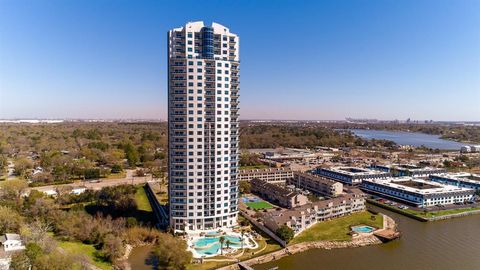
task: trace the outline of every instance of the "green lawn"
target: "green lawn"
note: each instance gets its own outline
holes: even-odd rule
[[[383,227],[383,217],[378,214],[376,215],[366,211],[358,213],[355,213],[351,215],[323,222],[319,222],[301,233],[292,240],[289,244],[295,244],[305,242],[328,240],[346,241],[352,239],[349,234],[351,226],[359,225],[362,224],[378,228]],[[375,219],[371,218],[374,215]]]
[[[466,208],[458,209],[444,210],[432,212],[428,212],[427,214],[427,217],[434,217],[460,213],[472,211],[476,210],[480,210],[480,207],[470,207]]]
[[[59,246],[65,250],[71,253],[76,254],[83,255],[87,256],[90,260],[90,262],[99,268],[106,270],[110,270],[113,269],[111,263],[110,263],[102,258],[97,256],[96,254],[96,250],[93,245],[89,245],[81,243],[82,242],[75,242],[59,241]]]
[[[145,190],[143,186],[138,186],[135,195],[135,202],[136,200],[138,210],[148,211],[151,212],[152,210],[150,203],[146,194]]]
[[[401,210],[403,211],[420,217],[427,218],[431,218],[448,215],[452,214],[456,214],[466,212],[477,210],[480,210],[480,207],[466,207],[468,208],[454,209],[447,210],[433,211],[426,212],[420,211],[416,211],[411,209]]]
[[[269,168],[269,166],[267,165],[262,164],[260,165],[244,166],[240,166],[240,170],[244,170],[257,169],[262,169]]]
[[[124,179],[126,176],[126,172],[123,171],[119,173],[112,173],[107,176],[106,179]]]
[[[251,208],[256,210],[267,209],[273,208],[273,207],[270,203],[263,201],[259,201],[257,202],[249,202],[245,203],[247,206]]]

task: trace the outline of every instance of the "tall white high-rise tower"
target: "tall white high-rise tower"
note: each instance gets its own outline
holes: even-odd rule
[[[168,32],[168,109],[169,155],[169,206],[170,226],[177,231],[187,229],[193,230],[232,226],[236,224],[238,211],[238,168],[239,154],[238,150],[239,126],[238,120],[239,76],[239,37],[220,24],[214,23],[210,26],[205,26],[203,22],[191,22],[180,28],[176,28]]]

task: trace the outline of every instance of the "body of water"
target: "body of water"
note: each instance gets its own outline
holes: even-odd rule
[[[153,248],[150,244],[146,246],[142,246],[133,248],[128,260],[132,270],[155,270],[160,269],[157,262],[156,262],[151,254]]]
[[[414,269],[423,270],[469,270],[480,269],[480,216],[475,215],[435,222],[420,222],[386,210],[372,207],[377,211],[383,212],[391,216],[398,222],[402,237],[398,240],[393,241],[386,244],[348,249],[326,250],[316,249],[286,257],[266,264],[254,266],[255,270],[266,270],[278,266],[280,270],[287,269],[300,269],[304,270],[329,269],[381,270],[385,269],[392,270]]]
[[[460,150],[461,147],[465,145],[465,144],[454,141],[442,139],[437,135],[433,135],[421,133],[412,132],[394,131],[378,130],[362,129],[348,129],[353,133],[358,136],[367,139],[376,139],[389,140],[401,145],[423,146],[434,149],[449,150]]]

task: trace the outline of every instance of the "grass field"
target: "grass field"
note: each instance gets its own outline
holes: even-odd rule
[[[353,226],[362,224],[378,228],[383,227],[383,217],[378,214],[373,214],[367,211],[356,213],[351,215],[323,222],[319,222],[301,233],[290,242],[290,244],[295,244],[305,242],[328,240],[346,241],[351,239],[351,235],[349,235],[350,227]],[[375,218],[371,219],[373,215]]]
[[[108,179],[122,179],[126,177],[126,172],[122,172],[118,173],[114,173],[110,174],[105,178]]]
[[[143,186],[138,186],[135,195],[135,202],[136,200],[138,210],[148,211],[151,212],[152,210],[150,203],[146,194]]]
[[[270,203],[263,201],[259,201],[257,202],[249,202],[245,203],[247,206],[253,209],[257,210],[268,209],[273,208],[273,207]]]
[[[96,250],[93,245],[89,245],[79,242],[72,242],[60,241],[59,246],[70,253],[77,254],[86,256],[91,260],[89,261],[100,269],[109,270],[113,269],[112,264],[106,261],[102,258],[97,256],[96,254]]]

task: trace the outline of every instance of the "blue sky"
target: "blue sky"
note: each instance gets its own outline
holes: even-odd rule
[[[166,31],[190,21],[219,22],[241,36],[241,119],[343,119],[347,117],[393,119],[480,120],[480,1],[409,0],[301,1],[226,1],[69,0],[0,0],[0,118],[145,118],[166,119]]]

